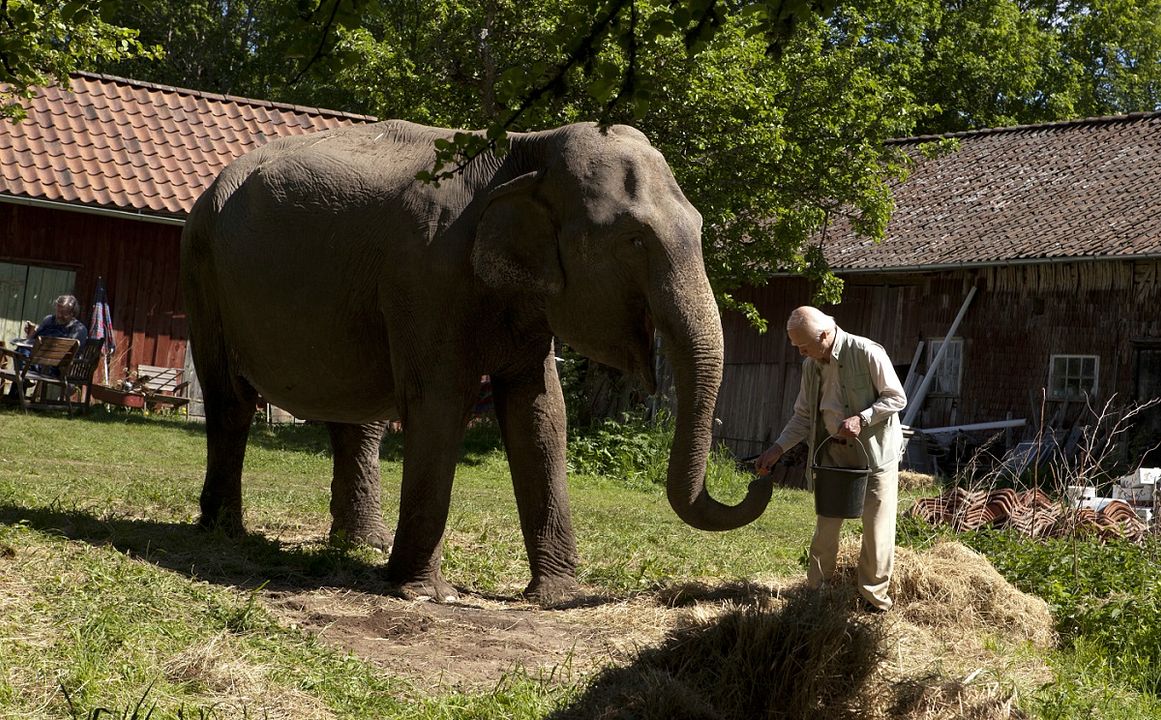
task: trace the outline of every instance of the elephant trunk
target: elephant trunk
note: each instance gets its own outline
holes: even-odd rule
[[[719,313],[707,280],[699,273],[692,280],[688,274],[682,282],[668,283],[661,304],[651,303],[653,308],[664,307],[669,309],[654,316],[674,371],[677,405],[674,440],[670,455],[667,476],[667,497],[676,514],[690,526],[707,531],[722,531],[734,529],[750,523],[763,513],[771,497],[773,483],[767,478],[752,482],[745,498],[735,506],[724,505],[710,496],[705,485],[705,471],[712,440],[713,415],[723,371],[723,338]]]

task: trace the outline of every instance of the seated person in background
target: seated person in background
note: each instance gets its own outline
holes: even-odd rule
[[[61,295],[55,299],[54,314],[46,316],[38,325],[26,321],[24,325],[24,331],[27,339],[32,340],[38,337],[59,337],[76,339],[83,344],[88,336],[87,328],[76,316],[78,302],[73,295]],[[54,376],[58,374],[57,368],[42,368],[34,367],[33,370],[43,371]],[[10,387],[8,395],[10,399],[16,398],[16,383]],[[30,353],[30,348],[18,348],[19,352],[26,356]],[[20,370],[21,360],[15,359],[16,371]]]
[[[58,337],[73,338],[83,342],[87,339],[88,334],[86,326],[77,318],[77,299],[71,295],[62,295],[56,298],[54,314],[46,316],[38,325],[34,325],[30,322],[26,322],[24,328],[26,336],[29,340],[39,337]]]

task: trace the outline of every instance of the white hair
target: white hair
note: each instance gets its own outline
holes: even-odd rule
[[[76,314],[78,306],[78,302],[74,295],[60,295],[55,299],[55,304],[62,306],[69,310],[72,314]]]
[[[793,330],[799,329],[812,336],[816,337],[824,331],[831,331],[837,326],[834,318],[811,306],[801,306],[792,311],[787,321],[786,329],[788,333]]]

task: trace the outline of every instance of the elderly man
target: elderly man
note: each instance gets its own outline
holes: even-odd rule
[[[793,310],[786,325],[790,342],[804,357],[801,384],[792,416],[775,443],[760,456],[756,464],[759,473],[765,475],[786,450],[806,439],[811,457],[828,436],[835,439],[823,446],[818,462],[833,467],[871,467],[864,500],[862,546],[857,572],[858,591],[871,610],[886,611],[893,605],[888,590],[894,557],[898,483],[898,465],[904,445],[898,413],[906,404],[906,396],[885,350],[874,341],[842,331],[832,318],[814,307],[804,306]],[[842,519],[818,516],[809,554],[806,584],[814,589],[822,585],[835,569]]]
[[[54,313],[47,316],[37,325],[26,321],[24,328],[27,339],[33,339],[37,337],[57,337],[74,338],[84,343],[88,335],[85,325],[76,317],[78,304],[77,299],[71,295],[61,295],[55,299]]]

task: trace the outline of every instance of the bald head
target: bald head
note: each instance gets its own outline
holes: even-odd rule
[[[836,324],[832,317],[811,306],[802,306],[792,311],[787,322],[787,335],[792,345],[805,357],[809,357],[823,363],[828,362],[831,349],[834,343]]]
[[[834,318],[811,306],[801,306],[792,311],[788,319],[786,328],[788,333],[793,330],[799,330],[805,333],[816,337],[820,333],[833,330],[836,325]]]

